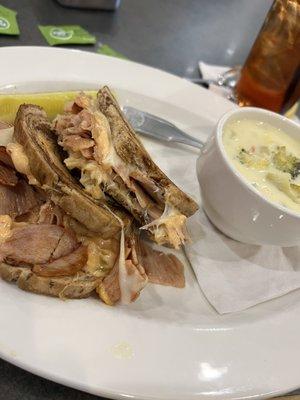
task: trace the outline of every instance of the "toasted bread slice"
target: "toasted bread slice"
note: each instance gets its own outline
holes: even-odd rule
[[[0,277],[7,282],[15,282],[19,288],[25,291],[62,298],[79,299],[88,297],[99,285],[102,279],[94,276],[91,276],[81,273],[75,276],[67,277],[53,277],[51,278],[38,276],[32,272],[30,268],[11,266],[5,263],[0,263]]]
[[[89,229],[100,234],[104,237],[110,237],[120,232],[121,227],[119,221],[106,203],[96,201],[84,192],[78,183],[70,174],[62,162],[62,157],[61,150],[56,141],[56,137],[51,130],[45,111],[40,106],[30,105],[22,105],[19,109],[15,120],[14,141],[21,145],[23,153],[19,155],[25,158],[29,165],[30,172],[39,185],[50,195],[51,199],[65,211],[84,225]],[[125,221],[126,217],[123,212]]]
[[[110,127],[113,145],[119,157],[126,163],[137,168],[137,175],[144,176],[154,184],[157,188],[161,190],[164,199],[167,204],[176,208],[179,212],[188,217],[192,215],[197,211],[198,207],[197,203],[175,185],[160,169],[153,161],[143,145],[126,119],[113,95],[106,85],[97,93],[97,98],[99,110],[103,113],[108,120]]]

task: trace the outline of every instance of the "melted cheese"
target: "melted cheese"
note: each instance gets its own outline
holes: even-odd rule
[[[115,264],[117,258],[117,254],[119,247],[118,240],[113,238],[105,240],[97,236],[92,237],[88,237],[82,238],[82,242],[88,247],[88,258],[86,266],[84,268],[85,272],[92,274],[100,277],[105,276],[111,271]]]
[[[94,140],[96,145],[94,155],[95,153],[95,159],[99,162],[104,164],[108,164],[109,158],[112,148],[110,127],[107,118],[99,110],[91,114],[92,124],[92,136]]]
[[[31,172],[28,158],[25,153],[22,145],[17,143],[9,143],[6,148],[9,153],[10,154],[15,168],[18,172],[23,174],[27,176],[30,185],[39,185],[39,183],[36,179]]]
[[[126,305],[130,304],[147,282],[147,279],[143,279],[135,266],[133,270],[131,268],[131,262],[126,261],[125,238],[123,221],[114,213],[108,208],[106,209],[112,213],[119,222],[121,226],[121,233],[119,253],[118,264],[118,275],[120,291],[120,303]],[[128,268],[126,263],[129,263]]]
[[[127,163],[126,163],[120,158],[115,149],[112,142],[111,135],[111,131],[109,123],[106,117],[99,111],[95,111],[91,116],[93,121],[92,136],[95,142],[95,159],[102,165],[105,170],[110,171],[112,167],[127,185],[131,184],[130,183],[130,173],[135,169]]]
[[[83,171],[84,170],[86,175],[93,175],[90,180],[94,180],[95,187],[100,182],[109,182],[110,178],[109,174],[113,168],[116,171],[126,184],[130,184],[130,173],[135,169],[126,163],[120,158],[115,149],[112,142],[110,126],[108,121],[104,114],[99,111],[100,110],[95,111],[92,105],[88,105],[85,109],[91,119],[91,131],[92,137],[95,143],[94,150],[94,156],[95,160],[91,160],[83,157],[80,151],[76,152],[72,152],[66,148],[64,149],[69,152],[69,157],[64,161],[68,169],[78,168]],[[93,189],[89,186],[90,193],[95,192],[95,188]],[[98,163],[98,169],[96,166]]]
[[[88,160],[83,157],[80,153],[70,152],[70,156],[63,161],[69,170],[76,168],[80,169],[81,175],[80,182],[88,193],[95,199],[100,199],[104,197],[104,195],[100,187],[101,183],[108,182],[109,178],[110,180],[108,173],[94,160]]]
[[[119,253],[118,262],[118,272],[120,292],[120,303],[125,305],[130,304],[131,300],[132,286],[132,282],[129,281],[128,278],[125,261],[125,242],[124,225],[122,220],[114,213],[108,208],[107,208],[119,222],[121,226],[121,233]]]
[[[11,235],[12,220],[10,216],[6,215],[0,215],[0,244],[4,243]]]
[[[153,234],[157,243],[160,244],[164,244],[170,242],[175,248],[179,248],[184,242],[187,238],[186,225],[185,226],[187,217],[182,214],[174,207],[166,203],[165,208],[163,214],[159,218],[144,226],[139,229],[149,229]]]
[[[119,283],[121,296],[120,300],[121,304],[130,304],[131,300],[131,295],[132,291],[134,288],[132,287],[132,283],[128,278],[126,267],[125,258],[125,239],[123,223],[122,224],[121,237],[120,241],[119,260]]]
[[[254,120],[244,119],[228,123],[224,128],[223,141],[224,147],[228,157],[233,166],[242,174],[249,183],[265,197],[269,200],[297,212],[300,212],[300,200],[299,196],[300,186],[300,176],[294,178],[290,173],[278,169],[278,165],[274,162],[274,155],[281,147],[289,155],[300,160],[300,141],[290,136],[281,130],[269,124]],[[240,157],[242,152],[242,156],[248,156],[246,160]]]
[[[0,128],[1,134],[1,145],[3,145],[5,146],[12,141],[12,137],[14,132],[14,127],[9,127],[5,128]]]

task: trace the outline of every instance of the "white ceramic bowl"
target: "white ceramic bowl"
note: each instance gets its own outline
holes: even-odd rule
[[[225,124],[233,120],[244,118],[254,119],[269,123],[281,129],[288,134],[300,140],[300,130],[299,125],[278,114],[262,109],[246,107],[228,112],[220,119],[213,134],[205,145],[197,162],[197,173],[200,185],[204,210],[211,221],[216,227],[228,236],[241,242],[260,245],[264,244],[288,247],[300,244],[300,215],[282,206],[269,201],[244,178],[232,165],[225,151],[223,144],[223,129]]]

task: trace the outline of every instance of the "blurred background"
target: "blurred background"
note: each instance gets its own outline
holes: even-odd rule
[[[156,67],[180,76],[191,77],[198,77],[198,61],[202,60],[208,63],[232,66],[243,63],[265,18],[266,14],[273,0],[129,0],[122,0],[120,6],[116,11],[86,10],[62,7],[56,0],[1,0],[0,4],[13,9],[18,12],[18,20],[21,33],[19,37],[11,37],[0,35],[0,46],[31,45],[48,45],[38,30],[38,25],[80,25],[96,36],[97,41],[108,44],[131,60]],[[90,46],[70,45],[67,47],[96,52],[97,46]]]

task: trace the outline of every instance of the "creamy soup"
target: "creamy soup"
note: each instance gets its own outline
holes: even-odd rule
[[[224,148],[231,162],[238,171],[267,199],[290,209],[300,213],[300,137],[299,141],[290,136],[285,132],[267,123],[249,119],[242,119],[227,123],[224,128],[223,139]]]

